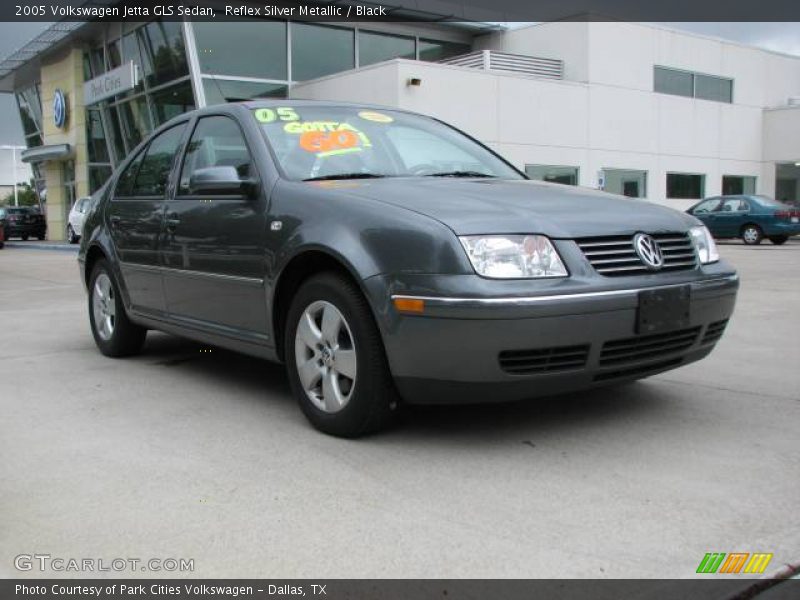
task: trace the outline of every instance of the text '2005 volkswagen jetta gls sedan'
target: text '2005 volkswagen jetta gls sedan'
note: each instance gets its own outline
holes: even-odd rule
[[[734,268],[719,259],[712,237],[695,217],[649,203],[571,187],[532,182],[488,148],[438,120],[398,110],[329,103],[278,101],[231,104],[187,113],[162,126],[128,157],[101,192],[86,222],[79,258],[87,288],[92,332],[101,352],[114,357],[139,352],[150,328],[286,363],[291,387],[305,415],[318,428],[334,435],[355,436],[387,425],[400,403],[481,402],[524,399],[640,378],[704,358],[720,338],[734,306],[738,282]]]

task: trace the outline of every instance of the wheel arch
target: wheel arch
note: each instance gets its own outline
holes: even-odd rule
[[[87,250],[85,259],[84,278],[84,284],[88,290],[92,272],[96,263],[100,260],[108,260],[108,256],[99,244],[92,244]]]
[[[363,280],[353,265],[343,257],[333,252],[329,249],[315,246],[303,249],[294,255],[281,270],[274,284],[271,302],[271,318],[276,354],[280,361],[284,361],[284,337],[287,318],[292,299],[303,282],[314,275],[324,272],[336,272],[347,278],[358,287],[366,300],[375,319],[374,308],[362,283]]]

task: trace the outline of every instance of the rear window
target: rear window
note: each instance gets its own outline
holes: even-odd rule
[[[788,205],[773,198],[766,196],[759,195],[753,197],[763,206],[774,208],[779,208],[790,209],[794,207]]]

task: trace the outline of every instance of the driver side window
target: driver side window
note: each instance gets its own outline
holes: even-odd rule
[[[230,117],[222,116],[201,117],[196,126],[188,145],[180,175],[179,195],[190,195],[190,178],[197,170],[210,167],[233,166],[236,170],[240,178],[244,179],[255,175],[252,163],[252,159],[239,125]]]
[[[693,214],[706,214],[712,212],[717,209],[720,202],[720,198],[711,198],[701,203],[693,210]]]

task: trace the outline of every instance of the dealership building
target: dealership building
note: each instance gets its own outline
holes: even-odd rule
[[[491,23],[414,21],[373,23],[318,23],[256,19],[248,21],[152,21],[144,23],[59,22],[0,63],[0,91],[16,95],[26,143],[20,159],[31,165],[38,189],[45,195],[50,239],[63,240],[70,203],[102,186],[114,168],[154,127],[194,107],[259,97],[355,101],[419,111],[448,121],[500,152],[532,178],[596,188],[684,209],[697,199],[718,194],[759,193],[800,202],[800,58],[740,44],[637,23],[561,21],[508,29]]]

